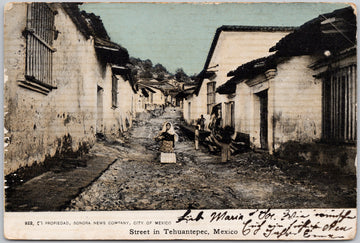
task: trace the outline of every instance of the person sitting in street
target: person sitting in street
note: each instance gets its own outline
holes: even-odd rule
[[[161,152],[160,157],[161,164],[162,163],[176,163],[176,157],[174,151],[175,143],[177,140],[177,134],[175,133],[173,125],[169,122],[165,122],[163,125],[162,129],[158,135],[154,138],[156,142],[161,142],[159,151]]]
[[[173,153],[174,151],[176,136],[173,126],[170,122],[165,122],[163,125],[162,129],[158,135],[154,138],[156,141],[161,142],[159,151],[161,152],[168,153]]]

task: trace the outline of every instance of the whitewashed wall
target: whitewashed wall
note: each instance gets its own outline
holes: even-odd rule
[[[86,40],[63,10],[59,8],[55,20],[56,29],[60,32],[58,39],[54,41],[54,46],[57,50],[53,55],[53,78],[56,82],[58,88],[51,91],[47,96],[18,86],[17,81],[24,80],[26,40],[22,33],[26,26],[26,11],[27,7],[25,3],[7,4],[7,12],[5,16],[4,35],[4,62],[6,81],[4,86],[5,128],[8,132],[9,141],[5,155],[5,162],[4,173],[8,174],[23,166],[27,166],[44,161],[46,157],[54,156],[57,152],[69,147],[74,151],[90,146],[95,142],[96,110],[96,87],[97,79],[102,79],[101,70],[98,65],[92,40]]]
[[[217,44],[208,67],[218,66],[208,70],[216,70],[216,76],[213,80],[205,79],[202,85],[199,93],[200,99],[199,110],[200,114],[207,114],[207,101],[206,97],[207,93],[207,83],[209,82],[216,81],[216,88],[223,84],[230,79],[227,75],[227,73],[248,62],[256,59],[270,55],[269,50],[274,45],[283,37],[289,33],[289,31],[275,31],[271,32],[259,31],[221,31]],[[216,93],[215,102],[218,103],[222,103],[222,111],[225,110],[224,102],[228,102],[227,96]],[[241,116],[237,110],[238,119]]]
[[[322,84],[320,80],[317,80],[312,76],[316,73],[311,69],[307,67],[316,60],[310,56],[300,56],[298,57],[293,57],[289,60],[278,65],[277,70],[277,75],[272,82],[272,86],[273,90],[272,95],[269,95],[269,103],[273,105],[268,107],[272,112],[273,121],[276,123],[272,125],[275,127],[274,135],[274,149],[276,150],[282,143],[293,140],[298,141],[303,143],[312,142],[321,138],[322,118]]]
[[[321,139],[322,99],[322,84],[320,80],[317,80],[312,76],[316,73],[308,67],[316,60],[310,56],[297,56],[277,65],[277,74],[274,78],[267,81],[264,74],[259,75],[248,81],[253,81],[258,82],[262,80],[268,87],[268,144],[270,153],[274,152],[278,148],[284,143],[290,141],[295,141],[303,143],[312,142]],[[242,132],[250,135],[250,142],[255,147],[260,147],[260,106],[259,99],[256,94],[254,88],[249,87],[245,82],[237,84],[235,102],[236,131]]]

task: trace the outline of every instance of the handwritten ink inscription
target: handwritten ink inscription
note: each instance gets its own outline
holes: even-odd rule
[[[200,210],[190,209],[182,211],[168,211],[154,212],[150,211],[134,212],[127,215],[122,212],[107,214],[106,217],[102,214],[79,214],[75,217],[70,214],[66,217],[59,213],[46,213],[39,215],[29,215],[25,217],[21,217],[14,214],[6,214],[7,223],[12,220],[12,227],[22,227],[22,233],[32,235],[40,233],[55,227],[60,232],[88,232],[94,230],[113,232],[119,232],[127,239],[148,239],[167,240],[171,239],[206,240],[346,240],[352,239],[356,236],[357,212],[355,208],[349,209],[252,209]]]
[[[203,211],[202,211],[195,216],[195,217],[191,215],[191,211],[189,208],[185,213],[184,215],[180,216],[176,222],[177,223],[184,221],[186,222],[193,221],[197,221],[205,219],[203,217]]]
[[[212,235],[238,235],[239,240],[243,237],[257,239],[347,239],[350,232],[355,232],[356,228],[356,211],[349,209],[308,209],[304,210],[298,209],[274,210],[270,209],[262,210],[258,209],[254,210],[226,210],[212,211],[210,210],[193,212],[189,209],[175,222],[179,224],[202,221],[210,223],[207,225],[212,228]]]

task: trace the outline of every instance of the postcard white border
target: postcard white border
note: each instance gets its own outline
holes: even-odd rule
[[[127,240],[141,239],[152,240],[166,239],[170,240],[179,239],[198,240],[215,239],[210,237],[199,238],[189,237],[180,238],[174,237],[167,238],[157,237],[130,237],[128,232],[130,225],[126,226],[112,227],[105,225],[98,225],[94,227],[67,225],[63,227],[59,225],[35,226],[25,225],[25,222],[31,221],[35,223],[46,220],[51,221],[72,221],[86,220],[91,222],[98,221],[103,221],[108,222],[118,220],[133,222],[134,220],[141,221],[146,225],[146,221],[168,221],[167,217],[171,218],[172,226],[178,220],[178,216],[183,215],[185,211],[181,210],[167,211],[117,211],[75,212],[5,212],[3,204],[2,210],[3,218],[0,222],[0,226],[3,226],[3,239],[22,239],[45,240],[54,239],[71,240],[75,239],[88,240],[120,239]],[[282,214],[287,210],[301,211],[305,213],[310,212],[324,213],[333,210],[338,212],[351,210],[351,215],[357,215],[357,209],[283,209],[285,210],[275,209],[276,213]],[[353,228],[345,234],[348,239],[356,239],[360,238],[356,234],[357,218],[347,221],[346,225]],[[3,31],[4,17],[4,7],[7,2],[25,2],[21,0],[5,0],[0,2],[2,8],[0,22],[0,27]],[[229,211],[241,214],[249,213],[254,210],[233,209],[235,210],[203,210],[208,214],[215,211],[220,212]],[[184,228],[210,227],[208,223],[188,222]],[[246,238],[240,237],[226,237],[222,236],[216,239],[227,240],[235,239],[238,240],[244,240],[249,239],[253,240],[262,239],[257,237]],[[223,224],[216,224],[210,228],[219,227],[234,227],[234,223],[230,221]],[[350,3],[356,5],[356,1],[338,0],[328,0],[327,3]],[[140,2],[185,2],[180,0],[143,0]],[[272,0],[263,1],[261,0],[253,0],[250,2],[299,2],[298,0],[288,0],[284,1]],[[251,1],[228,0],[209,0],[206,2],[235,2],[244,3]],[[3,117],[3,99],[0,99],[0,111]],[[88,0],[85,2],[110,2],[106,0]],[[4,59],[3,50],[3,44],[0,47],[0,58]],[[301,2],[321,2],[313,0],[303,0]],[[4,70],[3,62],[0,62],[0,69]],[[135,2],[130,0],[116,1],[119,2]],[[64,2],[61,0],[51,0],[51,2]],[[332,223],[324,219],[323,224]],[[1,93],[4,93],[3,86],[0,86]],[[0,119],[0,125],[4,126],[2,118]],[[3,155],[3,146],[0,146],[0,151]],[[197,213],[202,210],[195,210],[191,213]],[[4,191],[1,191],[2,198],[4,199]],[[2,39],[4,38],[2,30],[0,34]],[[291,238],[294,239],[304,240],[304,238]],[[4,83],[3,74],[0,78]],[[4,135],[1,132],[1,142]],[[141,223],[136,227],[141,229]],[[359,65],[356,70],[360,73]],[[201,2],[192,0],[187,2]],[[360,169],[357,167],[357,176]],[[164,229],[164,225],[158,229]],[[1,165],[2,171],[3,176],[3,165]],[[68,2],[79,2],[74,0]],[[360,28],[358,24],[358,34]],[[356,94],[359,95],[359,89]],[[359,199],[356,203],[359,204]],[[290,240],[290,237],[285,240]],[[4,182],[2,181],[2,187]]]

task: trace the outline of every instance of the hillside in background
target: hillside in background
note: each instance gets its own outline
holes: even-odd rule
[[[148,59],[142,61],[140,58],[130,57],[130,64],[126,65],[130,68],[135,81],[136,82],[140,80],[152,80],[154,79],[161,82],[165,82],[169,80],[175,80],[181,83],[187,83],[192,82],[191,78],[184,72],[182,68],[176,70],[175,74],[170,73],[162,64],[157,64],[153,65],[152,61]]]

